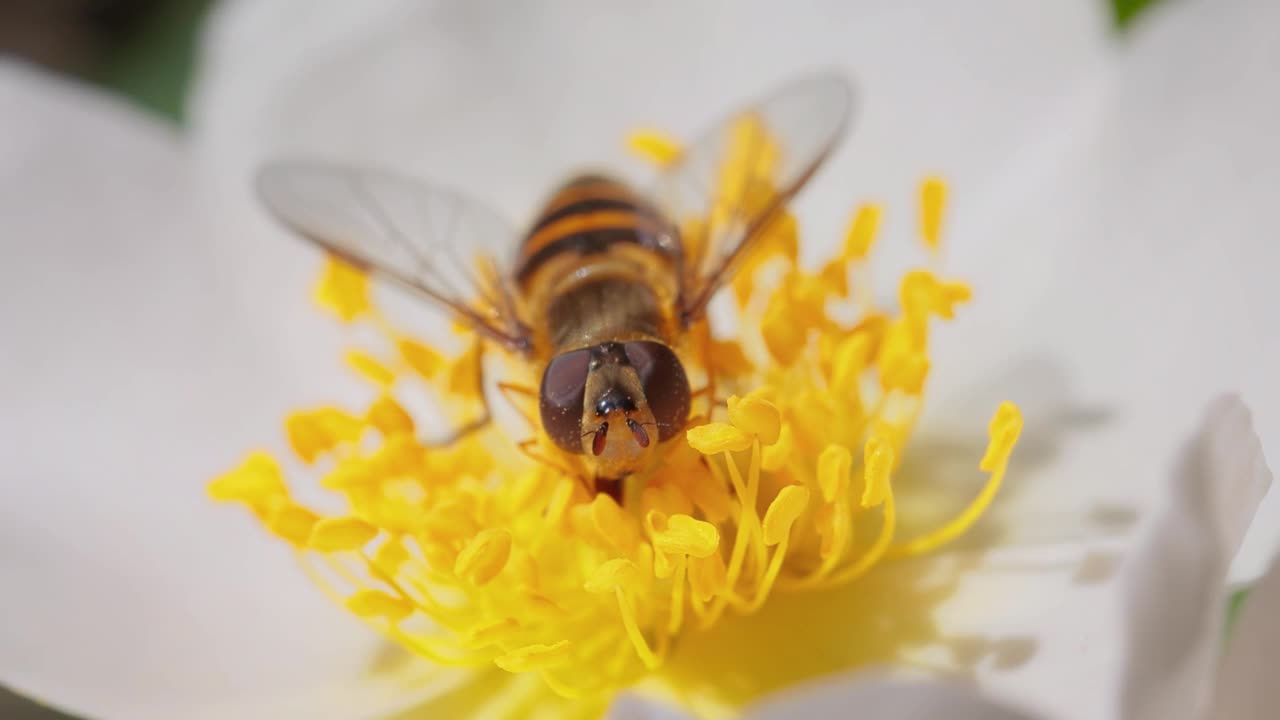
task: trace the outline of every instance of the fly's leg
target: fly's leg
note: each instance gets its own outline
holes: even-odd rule
[[[691,415],[686,423],[686,428],[699,424],[710,422],[713,414],[717,408],[727,408],[727,400],[717,400],[714,395],[715,386],[713,382],[709,382],[708,384],[692,392],[690,396],[691,400],[705,395],[708,398],[706,411],[695,415]]]
[[[480,415],[456,428],[442,438],[432,439],[424,438],[419,441],[425,448],[444,448],[454,445],[470,435],[487,427],[492,420],[492,415],[484,386],[484,368],[483,361],[485,344],[481,342],[475,356],[476,394],[481,405]]]
[[[536,401],[539,393],[531,387],[503,381],[498,384],[499,389],[508,402],[525,420],[533,429],[540,427],[538,421],[527,412],[522,406],[519,399],[532,400]],[[517,443],[518,450],[527,457],[559,473],[576,477],[589,492],[593,487],[581,474],[545,456],[537,450],[537,438],[528,438]]]
[[[473,433],[483,429],[492,421],[486,403],[483,413],[478,417],[456,428],[448,434],[440,438],[425,438],[420,441],[423,447],[434,449],[446,448],[454,445]]]
[[[516,444],[520,452],[531,459],[559,473],[577,478],[589,492],[593,490],[593,485],[579,472],[569,468],[562,464],[542,454],[536,449],[537,443],[537,438],[528,438]]]
[[[706,375],[706,385],[693,393],[690,398],[706,395],[708,404],[706,414],[707,422],[712,416],[716,406],[716,380],[713,368],[712,356],[713,340],[711,332],[710,323],[703,321],[702,326],[702,347],[703,353],[702,362]]]
[[[536,428],[538,424],[534,417],[530,415],[519,400],[521,398],[537,402],[538,392],[534,389],[527,386],[502,381],[498,383],[498,389],[514,410],[528,423],[531,428]]]

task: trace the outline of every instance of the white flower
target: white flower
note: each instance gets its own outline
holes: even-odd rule
[[[371,673],[380,645],[299,578],[286,552],[204,498],[203,483],[244,449],[274,436],[283,411],[325,393],[357,392],[335,363],[341,338],[305,301],[317,258],[278,233],[249,204],[248,170],[267,150],[305,150],[421,172],[491,197],[518,218],[574,162],[619,162],[618,133],[642,121],[688,131],[794,70],[817,63],[849,66],[862,86],[862,119],[850,140],[797,206],[809,237],[836,237],[853,202],[874,196],[899,209],[920,174],[942,170],[956,189],[947,263],[979,291],[960,333],[944,336],[920,451],[937,459],[1006,396],[1021,403],[1028,422],[1009,488],[983,530],[1001,549],[977,537],[958,546],[973,565],[937,605],[904,593],[901,617],[927,624],[912,662],[963,668],[998,697],[1070,718],[1114,716],[1123,695],[1124,586],[1102,572],[1133,544],[1129,520],[1174,522],[1159,506],[1170,459],[1210,396],[1236,389],[1253,405],[1261,437],[1277,442],[1277,341],[1265,318],[1276,300],[1267,202],[1279,187],[1280,147],[1273,134],[1280,103],[1265,91],[1280,62],[1266,30],[1278,11],[1262,0],[1187,3],[1157,13],[1127,47],[1109,46],[1098,10],[1076,2],[1028,5],[1010,0],[945,8],[829,3],[780,15],[775,6],[666,5],[640,10],[560,3],[549,8],[398,2],[372,9],[345,4],[231,2],[216,15],[194,97],[192,137],[180,138],[115,103],[11,65],[0,76],[6,130],[1,141],[0,220],[10,260],[0,264],[0,376],[18,380],[5,390],[0,449],[0,683],[92,717],[342,717],[383,715],[437,689],[413,683],[422,664],[389,660],[393,672]],[[1254,577],[1265,564],[1280,528],[1273,497],[1239,561],[1236,578]],[[855,638],[826,631],[827,650],[857,648]],[[880,245],[893,261],[908,222]],[[899,593],[910,568],[881,581]],[[1168,547],[1173,563],[1198,547]],[[1146,555],[1134,569],[1163,566]]]
[[[1170,502],[1133,559],[1128,609],[1127,649],[1117,716],[1130,720],[1247,720],[1273,717],[1278,697],[1273,662],[1280,654],[1280,558],[1276,559],[1247,599],[1229,638],[1225,624],[1223,579],[1260,496],[1272,481],[1247,411],[1235,398],[1222,398],[1207,410],[1201,429],[1188,440],[1170,484]],[[743,714],[751,720],[836,716],[842,708],[857,708],[871,717],[1022,719],[1057,717],[1054,711],[1029,712],[950,685],[868,680],[865,676],[820,681],[768,698]],[[629,718],[673,717],[670,710],[633,701],[621,706]]]

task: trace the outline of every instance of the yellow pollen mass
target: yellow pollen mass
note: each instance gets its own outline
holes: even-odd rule
[[[863,260],[869,255],[880,224],[881,206],[873,204],[868,204],[859,208],[852,221],[846,235],[844,250],[844,258],[851,260]]]
[[[763,445],[772,445],[778,440],[781,430],[781,416],[776,407],[767,400],[749,395],[745,398],[740,399],[736,396],[731,396],[728,400],[728,411],[730,422],[745,432],[758,438]]]
[[[414,611],[413,605],[399,598],[377,590],[362,590],[349,597],[344,604],[347,608],[360,617],[368,619],[372,618],[388,620],[394,622],[402,620]]]
[[[267,514],[264,523],[268,530],[295,546],[306,546],[319,519],[317,514],[308,509],[286,502],[274,505]]]
[[[703,559],[715,552],[719,544],[718,530],[715,525],[698,520],[688,515],[680,514],[669,518],[663,523],[664,527],[652,533],[654,548],[662,552],[686,555]]]
[[[770,504],[763,521],[762,529],[763,535],[762,540],[766,546],[776,546],[787,537],[792,525],[804,510],[809,500],[809,490],[802,486],[785,486]]]
[[[375,384],[388,386],[394,383],[395,373],[383,363],[366,353],[356,350],[351,350],[345,356],[345,361],[351,368]]]
[[[889,487],[889,480],[895,460],[892,444],[883,437],[874,436],[867,441],[864,453],[864,490],[861,501],[862,507],[867,508],[881,504],[885,500]]]
[[[660,166],[669,164],[677,159],[681,153],[681,145],[669,135],[656,130],[643,130],[632,132],[627,139],[628,148],[633,152]]]
[[[379,529],[358,518],[351,517],[347,518],[326,518],[318,521],[312,526],[307,545],[312,549],[324,552],[348,550],[349,551],[357,550],[376,536]]]
[[[365,315],[371,308],[368,287],[368,278],[363,272],[335,258],[330,257],[326,261],[320,280],[314,291],[314,300],[323,308],[332,313],[343,322],[350,323]]]
[[[941,238],[941,224],[947,196],[947,186],[943,179],[936,177],[930,177],[923,181],[920,188],[920,231],[927,247],[931,250],[935,250],[940,246]]]
[[[483,531],[473,538],[457,556],[454,569],[455,574],[465,578],[476,585],[483,585],[494,579],[505,567],[510,557],[512,543],[511,534],[504,530],[491,528]]]
[[[256,452],[249,455],[239,467],[216,478],[209,484],[208,491],[211,497],[216,500],[241,502],[252,507],[263,507],[273,499],[284,496],[286,490],[280,469],[274,458],[263,452]]]
[[[690,429],[687,435],[687,440],[693,448],[705,454],[712,455],[722,452],[744,451],[751,447],[752,441],[751,435],[745,430],[728,423],[716,422]]]
[[[695,329],[687,365],[692,377],[714,377],[715,398],[695,397],[691,425],[662,446],[652,469],[628,479],[617,500],[551,463],[537,463],[515,449],[510,429],[493,425],[442,447],[425,439],[446,435],[449,419],[412,413],[414,393],[432,394],[449,416],[472,417],[480,391],[481,343],[451,354],[403,331],[371,304],[364,275],[333,260],[326,264],[315,299],[343,322],[366,322],[385,337],[383,347],[354,349],[344,356],[351,371],[368,384],[371,400],[363,406],[300,409],[284,418],[284,441],[306,470],[287,479],[277,459],[259,450],[207,485],[211,499],[241,504],[273,535],[295,550],[305,576],[356,618],[433,665],[512,674],[513,715],[597,717],[616,692],[642,682],[665,679],[674,658],[702,634],[736,618],[735,632],[751,633],[749,621],[781,595],[838,592],[900,558],[934,552],[972,527],[995,499],[1021,431],[1022,417],[1012,402],[995,408],[987,427],[988,446],[971,466],[987,478],[979,493],[937,526],[902,538],[897,516],[910,495],[898,493],[898,473],[923,405],[932,365],[930,338],[936,323],[952,321],[973,295],[967,283],[916,269],[897,280],[895,306],[877,306],[867,271],[884,224],[880,204],[862,204],[824,262],[810,269],[798,261],[799,223],[788,211],[778,216],[732,282],[739,327],[732,337],[718,337],[706,325]],[[766,146],[763,160],[732,151],[719,181],[726,188],[750,188],[782,160],[758,124],[747,122],[735,129],[737,142]],[[942,180],[930,177],[920,185],[919,231],[930,251],[939,247],[947,190]],[[632,135],[630,149],[659,166],[678,159],[680,147],[659,132]],[[294,485],[331,494],[340,510],[324,511],[294,493]],[[536,709],[532,687],[574,712]],[[531,427],[540,457],[556,458]],[[732,220],[714,208],[704,227]]]
[[[414,433],[415,425],[413,419],[390,395],[384,395],[372,404],[366,416],[367,423],[385,436],[402,435],[408,435]]]
[[[844,447],[837,445],[828,445],[818,457],[817,481],[822,496],[826,501],[831,502],[841,496],[848,488],[852,458],[850,452]]]
[[[409,338],[398,338],[396,342],[397,349],[405,363],[414,371],[424,379],[431,380],[444,366],[445,362],[440,353],[428,346]]]

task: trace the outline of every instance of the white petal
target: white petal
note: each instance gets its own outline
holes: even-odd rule
[[[833,63],[848,67],[862,88],[861,115],[851,141],[800,202],[808,250],[821,250],[840,238],[854,202],[872,198],[888,199],[889,235],[883,242],[892,268],[921,259],[913,237],[916,182],[922,174],[939,169],[956,181],[956,207],[989,205],[986,187],[1018,187],[1058,155],[1036,152],[1041,137],[1060,138],[1078,126],[1081,114],[1069,103],[1080,88],[1092,88],[1107,38],[1101,4],[995,0],[952,7],[821,2],[779,13],[773,4],[664,4],[633,10],[620,5],[569,2],[518,8],[456,3],[390,3],[358,10],[346,3],[223,3],[207,35],[192,105],[194,136],[202,158],[221,170],[234,209],[251,202],[250,170],[267,152],[304,151],[409,169],[491,198],[518,219],[561,174],[581,163],[620,162],[620,135],[638,124],[659,123],[686,134],[800,68]],[[933,413],[965,422],[944,432],[977,430],[976,447],[965,447],[966,470],[981,456],[985,421],[1000,398],[985,398]],[[986,343],[985,364],[961,366],[966,374],[936,384],[968,388],[980,377],[1006,387],[1005,367],[991,368],[990,356],[1006,357],[1024,345],[1017,336]],[[253,249],[277,275],[310,256],[283,237]],[[1055,419],[1076,410],[1045,399],[1036,410]],[[1062,385],[1037,375],[1031,385],[1051,391]],[[1057,441],[1037,431],[1028,434],[1028,445]],[[236,234],[257,239],[265,226]],[[1010,172],[1018,177],[1008,183],[991,181]]]
[[[925,3],[817,2],[778,10],[775,3],[661,3],[644,5],[566,0],[539,5],[451,2],[362,4],[224,2],[207,34],[191,105],[195,136],[204,156],[229,169],[236,184],[264,153],[290,149],[373,162],[418,172],[488,197],[519,221],[561,175],[581,164],[615,163],[618,170],[636,169],[623,158],[621,139],[626,129],[655,123],[686,136],[800,69],[834,64],[849,69],[862,89],[861,114],[850,142],[803,201],[805,223],[819,236],[838,241],[855,201],[871,197],[891,199],[895,225],[909,236],[914,207],[908,203],[919,176],[939,168],[971,188],[1022,160],[1015,149],[1062,120],[1060,100],[1097,66],[1105,47],[1103,8],[1095,3],[988,0],[953,6]]]
[[[1211,197],[1234,186],[1187,164],[1194,155],[1132,158],[1128,147],[1152,143],[1153,123],[1143,113],[1179,116],[1180,89],[1149,81],[1150,70],[1199,60],[1179,56],[1178,24],[1157,13],[1106,95],[1094,74],[1104,34],[1097,4],[969,3],[952,17],[900,5],[894,10],[821,6],[780,19],[773,8],[696,6],[584,12],[572,3],[492,12],[474,5],[392,3],[368,11],[341,4],[290,6],[227,2],[209,34],[193,103],[198,144],[245,202],[250,166],[269,150],[305,150],[403,167],[459,184],[521,216],[549,181],[578,162],[618,159],[617,136],[634,122],[664,122],[686,131],[799,67],[832,60],[848,65],[862,82],[864,115],[853,140],[800,205],[812,239],[836,238],[851,199],[864,194],[890,198],[890,212],[910,213],[910,182],[923,171],[939,168],[957,182],[951,267],[976,280],[977,302],[940,341],[934,387],[942,390],[926,420],[960,420],[972,429],[1005,396],[1026,405],[1029,431],[1013,471],[1022,501],[1002,504],[1007,524],[1055,533],[1082,520],[1136,515],[1162,479],[1147,458],[1166,457],[1200,404],[1230,378],[1253,398],[1274,394],[1253,355],[1275,352],[1271,345],[1241,352],[1254,331],[1247,310],[1259,302],[1227,286],[1240,254],[1223,256],[1203,241],[1152,269],[1150,241],[1170,233],[1134,227],[1153,220],[1150,205],[1133,208],[1096,188],[1157,188],[1174,182]],[[1175,149],[1210,142],[1205,128],[1155,125],[1156,139]],[[1208,107],[1212,120],[1244,114],[1237,107]],[[1209,301],[1182,289],[1194,281],[1207,283]],[[1161,210],[1197,210],[1196,203],[1180,200]],[[1135,279],[1146,282],[1143,297],[1131,299]],[[789,52],[749,52],[792,42]],[[1216,336],[1187,342],[1190,328]],[[1243,134],[1238,146],[1270,140]],[[1244,294],[1271,291],[1250,281]],[[1081,127],[1104,129],[1101,137],[1083,135]],[[663,37],[663,52],[651,52],[654,37]],[[1170,223],[1183,234],[1194,223]]]
[[[706,634],[687,638],[672,661],[671,673],[677,678],[695,678],[690,691],[732,693],[804,682],[803,668],[823,663],[855,668],[888,664],[901,672],[925,671],[972,682],[999,699],[1056,718],[1136,720],[1134,713],[1176,677],[1192,676],[1183,686],[1193,693],[1198,668],[1201,692],[1213,654],[1212,634],[1219,621],[1225,569],[1267,481],[1245,410],[1235,401],[1213,405],[1184,443],[1186,454],[1175,463],[1151,463],[1165,472],[1167,490],[1142,552],[1128,562],[1127,583],[1113,582],[1121,543],[1008,548],[983,554],[960,553],[927,561],[889,564],[844,589],[815,596],[783,595],[770,602],[760,614],[747,619],[728,618]],[[1122,604],[1120,589],[1130,591]],[[706,668],[725,668],[716,675]]]
[[[1209,720],[1262,720],[1273,717],[1280,704],[1280,688],[1275,681],[1275,671],[1280,659],[1280,557],[1276,557],[1269,570],[1249,592],[1228,640],[1229,644],[1219,670]]]
[[[606,713],[606,720],[693,720],[693,717],[682,708],[675,707],[668,703],[629,692],[621,694],[611,702]]]
[[[796,718],[864,717],[891,720],[929,720],[946,717],[950,720],[1030,720],[1033,716],[982,697],[973,688],[920,682],[869,680],[860,675],[855,678],[837,678],[794,688],[762,701],[744,712],[744,720],[790,720]]]
[[[266,538],[241,509],[213,505],[203,490],[210,477],[234,465],[246,450],[282,435],[278,423],[285,408],[302,398],[299,386],[344,388],[330,364],[302,372],[270,343],[273,335],[288,329],[305,346],[312,310],[301,296],[288,310],[260,314],[247,300],[239,269],[253,260],[204,213],[176,133],[110,100],[7,62],[0,66],[0,106],[14,109],[0,120],[0,217],[7,258],[0,265],[0,371],[5,387],[0,437],[0,682],[66,709],[102,718],[247,717],[353,717],[413,699],[403,691],[407,681],[420,682],[421,665],[389,670],[384,676],[368,672],[382,651],[370,632],[329,603],[305,581],[280,543]],[[291,312],[302,325],[284,323]]]
[[[990,378],[991,393],[952,394],[930,417],[969,418],[973,428],[1005,396],[1026,405],[1029,424],[1000,508],[1011,527],[1032,536],[1054,517],[1126,526],[1161,494],[1167,458],[1204,401],[1230,381],[1252,399],[1278,396],[1266,370],[1279,364],[1255,309],[1277,299],[1266,279],[1258,198],[1275,192],[1266,174],[1241,197],[1235,175],[1195,150],[1219,141],[1257,173],[1273,167],[1274,142],[1264,130],[1270,95],[1221,81],[1259,67],[1230,67],[1210,76],[1194,73],[1241,24],[1206,23],[1215,44],[1181,43],[1175,12],[1154,17],[1105,97],[1089,89],[1063,101],[1062,92],[1097,59],[1074,40],[1086,24],[1010,2],[1000,22],[968,5],[954,17],[927,23],[910,8],[874,14],[865,21],[804,34],[807,46],[785,53],[725,52],[739,28],[763,20],[739,8],[724,35],[699,30],[712,14],[669,32],[658,13],[600,17],[587,28],[555,24],[555,13],[509,13],[505,23],[488,24],[475,5],[409,7],[343,27],[352,17],[315,9],[301,33],[258,21],[245,2],[230,5],[204,59],[208,77],[195,94],[202,155],[230,169],[232,185],[247,188],[246,170],[265,149],[308,149],[407,167],[488,195],[517,216],[537,199],[537,190],[580,159],[612,159],[618,133],[634,122],[663,122],[683,132],[803,63],[846,55],[864,84],[863,128],[801,208],[818,236],[835,237],[847,201],[869,190],[892,201],[889,211],[905,214],[909,181],[922,171],[940,168],[958,184],[950,266],[977,280],[977,303],[941,341],[934,388],[973,388],[974,378]],[[991,670],[989,682],[1023,686],[1019,699],[1051,698],[1083,717],[1115,696],[1106,678],[1119,668],[1110,646],[1122,626],[1107,594],[1080,591],[1065,577],[1043,583],[1007,573],[1003,578],[970,580],[946,605],[949,625],[1034,643],[1034,661],[1015,671]],[[702,42],[697,52],[649,53],[647,37]],[[1089,678],[1102,700],[1079,693],[1060,678]],[[743,37],[780,42],[776,15],[766,29]],[[1248,122],[1221,141],[1218,128],[1242,117]],[[676,83],[693,67],[705,68],[688,90]],[[1094,121],[1099,136],[1076,135],[1082,121]],[[1207,243],[1206,217],[1225,233]],[[1260,426],[1275,426],[1265,406],[1258,410]],[[1005,169],[1003,185],[978,187]],[[1213,104],[1195,101],[1222,86]],[[901,40],[921,33],[930,38],[919,45]],[[1187,78],[1181,87],[1159,81],[1165,77]],[[1247,42],[1234,53],[1260,52]]]
[[[932,386],[940,392],[929,418],[948,418],[1010,398],[1027,410],[1025,441],[1013,463],[1011,492],[996,511],[1001,524],[1026,540],[1061,527],[1062,521],[1141,514],[1161,486],[1161,468],[1151,460],[1167,456],[1204,401],[1222,392],[1237,392],[1251,400],[1265,449],[1280,456],[1280,346],[1271,309],[1280,304],[1280,285],[1273,280],[1280,249],[1272,239],[1274,200],[1280,192],[1280,94],[1267,91],[1280,75],[1280,50],[1267,30],[1280,22],[1280,6],[1265,0],[1171,3],[1152,12],[1121,52],[1105,95],[1080,109],[1093,117],[1092,132],[1059,143],[1055,173],[1019,178],[990,196],[992,205],[961,209],[947,266],[975,283],[975,303],[940,336]],[[1280,497],[1272,496],[1236,564],[1233,579],[1257,576],[1280,536]]]
[[[1180,468],[1174,478],[1171,502],[1150,532],[1145,549],[1132,560],[1128,578],[1131,584],[1128,605],[1128,666],[1121,717],[1137,720],[1148,720],[1203,717],[1221,641],[1227,570],[1260,500],[1272,481],[1247,409],[1235,398],[1222,398],[1206,414],[1203,430],[1187,447]]]

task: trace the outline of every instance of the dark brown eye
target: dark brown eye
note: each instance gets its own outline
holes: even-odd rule
[[[625,342],[624,348],[629,362],[636,371],[643,386],[647,401],[657,423],[659,440],[665,441],[682,430],[687,420],[690,407],[690,387],[682,364],[672,350],[662,343],[646,341]]]
[[[557,445],[568,452],[581,453],[582,420],[584,409],[584,395],[590,357],[589,350],[583,349],[562,354],[551,360],[544,373],[540,390],[540,414],[544,430]]]

